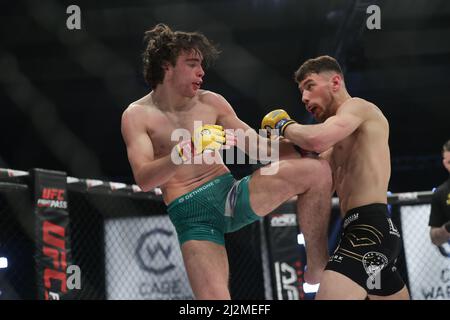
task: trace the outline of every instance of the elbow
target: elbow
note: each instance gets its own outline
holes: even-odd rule
[[[433,228],[431,228],[429,232],[429,236],[432,244],[435,245],[436,245],[436,238],[434,236],[433,232]]]
[[[136,180],[136,183],[142,191],[143,192],[148,192],[153,190],[156,186],[154,186],[148,183],[148,182],[146,183],[143,181]]]
[[[139,188],[143,191],[141,192],[148,192],[152,190],[154,188],[151,188],[148,186],[144,184],[138,184]]]
[[[147,184],[146,182],[139,174],[135,174],[134,179],[135,177],[135,182],[143,192],[147,192],[152,190],[153,189],[152,186],[149,185],[147,181]]]
[[[144,183],[140,182],[142,183],[137,183],[137,184],[141,190],[143,192],[147,192],[154,191],[154,189],[158,186],[154,186],[147,183],[148,184]]]
[[[432,235],[430,238],[433,245],[439,246],[438,242],[436,240]]]
[[[441,239],[434,238],[436,237],[431,237],[431,241],[433,245],[434,244],[436,246],[440,246],[446,241],[442,241]]]
[[[438,246],[442,245],[445,241],[443,241],[435,234],[431,231],[430,234],[430,239],[433,245]]]
[[[136,177],[135,178],[135,182],[138,186],[143,192],[147,192],[149,190],[145,190],[147,189],[145,184]]]

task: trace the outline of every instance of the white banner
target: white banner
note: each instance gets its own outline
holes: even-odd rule
[[[417,300],[428,300],[443,299],[450,300],[450,257],[446,257],[443,252],[441,253],[438,247],[432,244],[429,232],[430,228],[428,225],[431,206],[428,204],[424,205],[402,206],[400,210],[401,214],[402,235],[403,239],[410,289],[411,298]],[[448,253],[448,244],[445,244]]]
[[[105,242],[106,288],[108,300],[157,300],[180,299],[193,299],[193,294],[189,284],[175,230],[168,216],[156,216],[152,217],[111,219],[105,220]]]

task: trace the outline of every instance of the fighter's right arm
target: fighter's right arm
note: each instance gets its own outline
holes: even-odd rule
[[[431,227],[430,232],[430,237],[433,244],[439,246],[446,242],[450,240],[450,221],[449,221],[440,227]]]
[[[431,203],[431,210],[429,218],[430,234],[431,241],[434,245],[439,246],[446,242],[450,239],[450,221],[445,221],[447,220],[444,213],[445,211],[441,197],[439,196],[439,192],[435,192],[432,196]]]
[[[121,126],[121,130],[124,141],[126,145],[128,157],[135,181],[144,192],[148,191],[167,182],[175,173],[177,166],[171,159],[171,154],[155,160],[153,146],[152,142],[147,132],[146,126],[142,116],[139,111],[139,108],[129,108],[122,114]]]
[[[262,122],[262,128],[280,129],[280,134],[284,136],[303,149],[320,153],[325,151],[354,132],[366,119],[367,108],[369,108],[366,103],[362,103],[360,99],[351,98],[344,102],[338,110],[336,114],[328,118],[322,123],[310,125],[302,125],[291,119],[285,110],[279,109],[273,111],[266,115]]]

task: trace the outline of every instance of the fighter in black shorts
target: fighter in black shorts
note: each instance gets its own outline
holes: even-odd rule
[[[332,169],[334,189],[338,195],[341,213],[345,215],[340,245],[328,263],[320,280],[320,287],[315,299],[409,299],[408,290],[396,270],[394,264],[400,249],[400,236],[394,225],[387,215],[387,192],[391,173],[389,141],[389,123],[378,106],[361,98],[351,97],[347,91],[343,73],[337,61],[328,55],[306,61],[294,74],[305,107],[320,124],[304,125],[295,122],[283,109],[274,110],[263,118],[262,128],[278,129],[281,135],[302,149],[318,153],[320,157],[328,160]]]
[[[331,258],[325,270],[332,270],[346,276],[356,282],[362,287],[366,287],[369,294],[384,296],[392,295],[404,287],[404,283],[396,268],[395,263],[401,248],[401,242],[399,233],[389,216],[386,204],[376,203],[355,208],[348,211],[342,222],[342,233],[340,242]]]

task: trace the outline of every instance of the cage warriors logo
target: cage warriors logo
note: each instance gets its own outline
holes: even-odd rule
[[[67,201],[65,201],[64,196],[65,190],[63,189],[49,188],[43,188],[42,190],[41,197],[38,199],[37,204],[38,207],[56,208],[63,209],[67,209]]]
[[[140,267],[144,270],[157,275],[161,275],[174,269],[175,265],[170,260],[172,249],[170,242],[163,237],[168,238],[173,236],[173,232],[160,228],[156,228],[144,234],[139,238],[136,250],[136,256]]]
[[[147,280],[139,282],[139,294],[146,299],[173,299],[192,300],[193,297],[188,285],[182,276],[183,268],[177,272],[174,272],[180,262],[176,256],[175,250],[172,250],[176,240],[176,236],[172,231],[161,228],[155,228],[141,235],[138,241],[135,253],[139,268],[151,274],[145,277]]]

